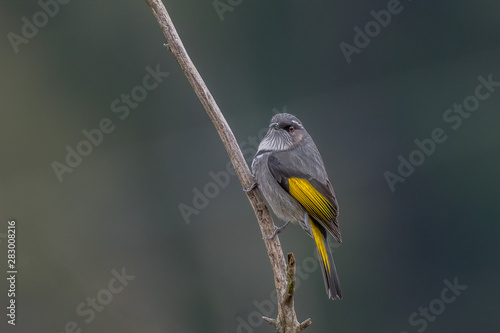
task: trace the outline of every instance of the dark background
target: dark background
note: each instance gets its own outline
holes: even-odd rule
[[[317,143],[338,196],[343,245],[332,247],[344,294],[343,301],[327,300],[312,241],[298,226],[289,227],[280,237],[285,252],[293,251],[304,276],[296,293],[296,309],[299,320],[313,318],[308,332],[484,332],[499,332],[499,126],[500,87],[454,130],[443,119],[444,112],[474,93],[480,75],[500,82],[500,6],[498,1],[401,1],[402,10],[348,64],[339,46],[342,41],[353,45],[355,29],[374,19],[369,11],[387,9],[387,1],[238,1],[219,17],[211,1],[164,1],[187,49],[248,156],[256,149],[250,142],[268,123],[275,111],[293,113],[300,118]],[[209,174],[225,171],[228,158],[217,134],[173,56],[163,46],[164,36],[145,1],[70,1],[15,53],[7,33],[21,34],[24,16],[31,22],[41,6],[35,1],[1,1],[0,6],[1,47],[0,188],[0,275],[7,275],[7,220],[17,220],[17,326],[7,325],[7,280],[0,282],[0,332],[64,332],[66,323],[74,321],[82,332],[273,332],[273,327],[260,321],[259,309],[269,316],[277,315],[269,300],[274,287],[271,268],[251,206],[234,175],[187,223],[179,208],[181,204],[192,206],[195,193],[214,181]],[[397,173],[399,154],[406,158],[417,148],[413,140],[430,138],[433,129],[442,128],[448,138],[392,192],[383,172]],[[115,127],[70,174],[65,172],[60,183],[51,165],[55,161],[65,164],[66,146],[74,148],[85,138],[81,131],[96,129],[103,118],[110,118]],[[149,66],[170,74],[123,121],[111,108],[111,103],[141,84]],[[79,304],[98,295],[109,303],[88,323],[75,311]],[[438,308],[445,280],[455,281],[467,287],[445,310]],[[114,273],[123,269],[134,279],[110,300],[104,296]],[[409,315],[431,304],[441,312],[431,321],[411,325]]]

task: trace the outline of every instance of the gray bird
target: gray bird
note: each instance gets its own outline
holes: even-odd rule
[[[297,117],[286,113],[280,113],[272,117],[268,132],[260,144],[252,163],[252,170],[256,184],[260,189],[270,207],[278,217],[286,222],[282,227],[276,229],[271,237],[275,237],[280,232],[291,222],[297,223],[314,239],[318,252],[327,294],[330,299],[342,299],[342,293],[332,255],[327,240],[327,232],[331,234],[338,242],[342,242],[338,221],[338,205],[333,188],[328,178],[322,158],[313,140]]]

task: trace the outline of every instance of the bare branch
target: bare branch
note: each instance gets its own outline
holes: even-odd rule
[[[283,302],[286,304],[290,304],[292,308],[294,300],[293,299],[295,287],[295,259],[293,253],[289,252],[288,255],[287,276],[287,284],[286,293],[285,293]]]
[[[179,36],[161,0],[145,0],[152,10],[168,42],[167,47],[172,52],[213,123],[225,147],[243,188],[248,189],[253,186],[254,181],[247,164],[232,132],[213,97],[187,53]],[[274,223],[265,203],[263,196],[258,188],[245,192],[257,217],[273,270],[278,301],[278,319],[263,318],[268,322],[276,324],[277,332],[300,332],[311,323],[310,318],[300,325],[297,321],[295,311],[293,307],[293,292],[295,281],[294,277],[295,267],[295,261],[292,254],[293,263],[289,263],[289,267],[293,267],[288,283],[284,256],[278,237],[270,238],[274,231]],[[287,296],[284,302],[285,293]]]

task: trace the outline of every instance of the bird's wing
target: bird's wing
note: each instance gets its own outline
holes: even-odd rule
[[[268,160],[268,165],[272,175],[281,186],[284,189],[296,200],[301,204],[308,213],[322,225],[341,243],[341,237],[340,230],[337,219],[338,215],[338,204],[332,186],[329,181],[323,166],[321,158],[313,158],[299,154],[294,154],[288,151],[272,153]]]

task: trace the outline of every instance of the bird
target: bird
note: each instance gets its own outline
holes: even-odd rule
[[[315,143],[301,122],[296,116],[286,113],[278,113],[272,117],[267,133],[262,140],[252,162],[252,173],[255,182],[252,187],[259,187],[268,205],[279,219],[286,221],[282,227],[276,227],[270,238],[274,238],[280,232],[291,222],[299,224],[306,233],[314,240],[317,250],[326,290],[329,300],[342,299],[342,293],[340,283],[331,251],[327,241],[328,233],[339,243],[343,243],[338,222],[339,207],[333,187],[326,172],[323,160]]]

